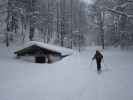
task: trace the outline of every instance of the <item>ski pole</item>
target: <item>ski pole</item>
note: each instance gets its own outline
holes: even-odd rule
[[[93,68],[92,67],[93,60],[92,60],[89,66],[89,68]]]

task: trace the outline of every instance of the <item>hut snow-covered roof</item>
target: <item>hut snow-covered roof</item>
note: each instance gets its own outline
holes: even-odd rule
[[[21,49],[18,50],[14,53],[16,54],[24,49],[28,48],[32,46],[40,47],[41,48],[52,52],[59,53],[62,55],[69,55],[73,54],[73,50],[68,48],[61,47],[49,44],[47,44],[40,42],[35,41],[31,41],[29,42],[25,45],[24,45],[23,49],[21,46]]]

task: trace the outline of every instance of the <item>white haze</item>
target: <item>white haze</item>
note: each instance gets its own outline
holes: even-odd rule
[[[85,2],[89,4],[93,4],[96,0],[82,0]]]

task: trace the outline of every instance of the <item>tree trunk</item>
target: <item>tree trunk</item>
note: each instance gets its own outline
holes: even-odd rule
[[[8,48],[9,44],[9,33],[10,30],[9,25],[10,27],[9,23],[10,25],[9,20],[10,15],[8,14],[10,13],[9,10],[10,3],[9,5],[9,0],[8,0],[8,1],[7,5],[8,3],[7,7],[7,17],[6,21],[7,19],[6,26],[6,34],[5,32],[6,40],[6,45]]]

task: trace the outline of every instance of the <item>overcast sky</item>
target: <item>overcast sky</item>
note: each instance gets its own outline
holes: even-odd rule
[[[95,0],[82,0],[89,4],[94,3],[94,1],[97,1]]]

